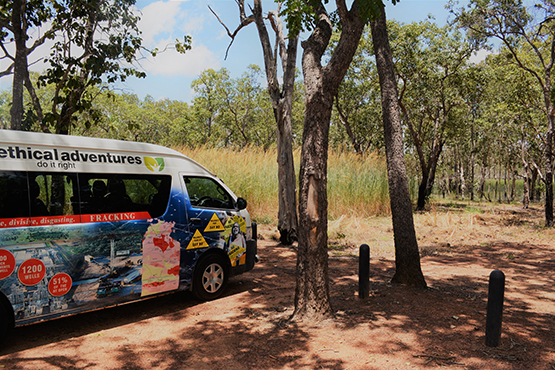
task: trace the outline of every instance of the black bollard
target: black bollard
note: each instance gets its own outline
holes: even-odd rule
[[[369,246],[365,244],[360,246],[359,259],[359,299],[365,299],[369,297],[369,273],[370,253]]]
[[[489,347],[497,347],[499,343],[501,332],[502,319],[504,295],[505,277],[504,273],[498,269],[491,272],[489,280],[489,287],[487,308],[486,327],[486,335],[485,344]]]

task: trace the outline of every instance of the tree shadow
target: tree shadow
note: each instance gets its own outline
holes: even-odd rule
[[[331,302],[336,315],[331,331],[335,338],[351,335],[350,346],[370,360],[373,353],[393,359],[403,356],[420,368],[459,365],[472,369],[488,364],[498,369],[553,368],[555,341],[550,331],[555,325],[555,313],[541,311],[535,306],[538,301],[552,307],[555,302],[553,287],[555,263],[550,247],[506,243],[469,248],[456,245],[421,258],[429,289],[419,289],[389,284],[394,272],[394,261],[387,259],[371,260],[370,298],[358,298],[358,259],[352,257],[330,258],[329,266]],[[223,298],[209,303],[197,302],[189,292],[173,294],[123,306],[19,328],[1,352],[1,364],[9,368],[49,368],[62,369],[103,367],[103,353],[94,356],[81,354],[92,336],[107,330],[122,327],[121,338],[113,335],[106,345],[106,356],[120,369],[277,369],[300,368],[346,369],[349,365],[341,353],[330,356],[325,351],[334,349],[334,342],[315,350],[314,339],[318,338],[318,328],[289,321],[293,309],[295,258],[294,249],[276,245],[267,245],[258,248],[263,260],[249,273],[232,278]],[[494,269],[504,270],[506,277],[505,305],[501,342],[497,348],[485,347],[485,322],[489,273]],[[146,337],[140,341],[125,341],[125,325],[152,327],[159,320],[171,323],[182,329],[156,339]],[[23,351],[57,343],[69,356],[52,356],[48,351],[43,357],[26,355]],[[366,369],[379,369],[369,360]],[[232,306],[225,305],[228,301],[237,303]],[[188,325],[179,326],[184,319]]]
[[[3,342],[0,348],[0,357],[9,354],[82,336],[90,335],[98,332],[131,324],[136,324],[140,325],[147,320],[156,317],[164,316],[166,320],[177,321],[182,319],[187,309],[202,303],[189,291],[181,291],[158,296],[154,296],[138,301],[98,310],[55,319],[13,329],[10,334],[8,340]],[[231,278],[227,288],[221,299],[246,291],[252,287],[247,283]]]
[[[385,354],[398,351],[407,351],[418,357],[422,365],[450,365],[487,360],[498,364],[499,368],[515,369],[532,368],[550,368],[555,366],[553,351],[555,343],[551,330],[555,325],[555,297],[554,282],[555,261],[550,247],[502,243],[501,245],[473,246],[471,251],[463,248],[462,253],[456,253],[457,246],[451,248],[450,254],[427,256],[422,258],[423,269],[435,264],[434,274],[428,275],[424,272],[429,288],[425,290],[388,284],[394,273],[393,261],[373,261],[371,265],[371,297],[356,304],[343,298],[358,288],[356,278],[334,277],[335,283],[334,308],[343,313],[337,318],[348,328],[366,328],[370,331],[398,333],[389,340],[380,340],[376,351]],[[485,347],[485,330],[489,273],[496,268],[504,271],[506,279],[501,344],[496,348]],[[409,333],[418,338],[408,344],[399,339],[401,333]]]
[[[253,272],[231,278],[223,298],[209,302],[199,302],[188,292],[177,293],[103,310],[50,321],[16,329],[12,336],[12,340],[1,349],[0,363],[8,368],[34,368],[73,369],[106,367],[106,358],[112,359],[114,367],[121,369],[255,369],[306,368],[317,364],[322,369],[344,369],[342,359],[330,359],[310,352],[309,343],[311,336],[309,328],[302,327],[288,320],[291,314],[294,259],[284,262],[285,256],[291,257],[291,248],[276,248],[277,253],[256,267]],[[139,326],[152,326],[155,321],[175,322],[177,327],[181,320],[195,317],[186,328],[177,334],[169,334],[162,339],[145,338],[139,342],[125,341],[126,330]],[[53,344],[69,356],[49,356],[47,349],[44,356],[27,356],[24,351],[45,346],[50,349]],[[92,360],[90,355],[82,355],[92,338],[106,344],[106,357],[101,352]],[[211,316],[212,310],[227,310],[224,303],[229,298],[240,302],[243,295],[251,297],[235,307],[229,307],[229,315]],[[122,328],[120,334],[103,337],[106,330]],[[284,270],[290,280],[285,285],[279,276]],[[299,356],[300,351],[307,356]]]

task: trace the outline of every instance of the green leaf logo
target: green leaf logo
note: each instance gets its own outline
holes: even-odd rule
[[[161,172],[164,168],[165,167],[164,160],[163,158],[144,157],[144,162],[147,168],[152,171],[155,172]]]

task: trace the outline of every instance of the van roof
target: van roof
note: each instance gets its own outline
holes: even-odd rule
[[[22,145],[39,146],[45,148],[52,148],[83,149],[113,151],[119,152],[140,153],[144,155],[175,157],[183,159],[212,175],[215,175],[202,165],[176,150],[154,144],[138,142],[78,136],[53,134],[0,129],[0,143],[10,145]]]
[[[8,144],[31,145],[36,145],[46,147],[65,147],[71,149],[79,148],[113,150],[135,152],[154,153],[184,157],[183,154],[175,150],[155,144],[118,140],[79,136],[65,135],[9,130],[0,130],[0,142]]]

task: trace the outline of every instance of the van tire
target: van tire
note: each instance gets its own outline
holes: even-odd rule
[[[206,301],[218,298],[223,292],[227,284],[228,276],[228,269],[224,257],[217,254],[210,254],[200,260],[196,267],[193,282],[193,292],[197,298]]]
[[[13,328],[13,317],[10,318],[10,315],[3,302],[0,302],[0,343],[5,343],[7,338],[9,334]]]

